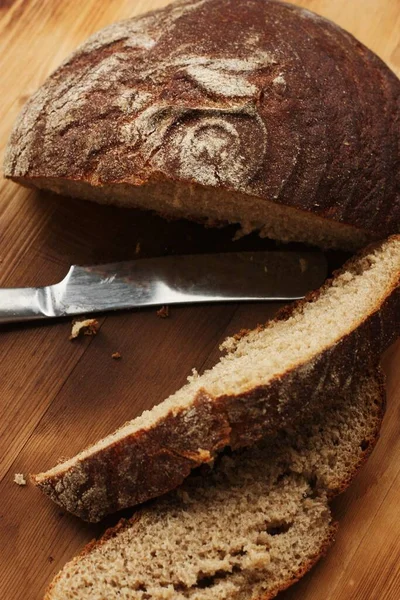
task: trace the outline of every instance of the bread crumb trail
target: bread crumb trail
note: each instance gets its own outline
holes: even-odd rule
[[[23,474],[20,473],[16,473],[14,476],[14,480],[13,480],[17,485],[22,486],[26,486],[27,484],[27,482]]]
[[[97,334],[99,327],[99,322],[95,319],[85,319],[80,321],[76,320],[72,321],[72,328],[71,333],[69,339],[72,340],[78,338],[82,334],[84,335],[93,336]]]
[[[118,360],[122,358],[122,354],[121,356],[120,352],[113,352],[115,353],[111,353],[113,354],[111,355],[113,359]]]
[[[169,307],[167,306],[162,306],[157,312],[157,316],[159,316],[161,318],[168,318],[169,316]]]

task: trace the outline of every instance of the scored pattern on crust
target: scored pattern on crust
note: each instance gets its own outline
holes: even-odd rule
[[[32,182],[50,178],[85,182],[96,188],[118,184],[142,185],[161,178],[244,193],[360,228],[381,236],[399,231],[400,215],[398,157],[400,122],[400,83],[396,77],[372,52],[334,24],[303,9],[272,0],[210,0],[184,1],[143,16],[113,24],[91,37],[43,85],[24,108],[13,131],[5,161],[6,176]]]

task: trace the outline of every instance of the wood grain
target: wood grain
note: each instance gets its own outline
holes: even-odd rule
[[[69,342],[70,322],[3,328],[0,332],[0,594],[1,600],[41,599],[48,580],[89,540],[109,525],[89,526],[61,511],[30,485],[22,489],[13,483],[14,472],[31,473],[53,465],[60,456],[70,455],[158,402],[181,385],[193,366],[200,369],[216,360],[219,340],[243,327],[251,327],[267,319],[278,305],[254,305],[250,306],[209,306],[194,308],[174,308],[169,319],[159,319],[152,309],[102,317],[99,336]],[[139,240],[144,257],[165,253],[221,250],[231,247],[231,231],[207,231],[196,225],[179,222],[171,224],[147,214],[39,194],[3,181],[1,185],[0,220],[0,286],[11,286],[52,283],[64,276],[68,264],[130,259]],[[380,441],[371,459],[349,491],[335,502],[334,510],[341,523],[336,543],[326,558],[299,584],[281,596],[282,600],[398,600],[400,596],[400,513],[398,502],[400,491],[400,343],[388,350],[384,363],[388,379],[388,411]],[[44,79],[87,35],[115,20],[165,5],[168,1],[146,0],[63,0],[0,0],[0,81],[2,97],[0,108],[0,144],[3,152],[13,122],[21,106]],[[392,0],[299,0],[294,3],[306,6],[342,25],[379,54],[395,70],[400,73],[400,3]],[[264,247],[269,244],[250,237],[234,247]],[[120,362],[111,359],[114,350],[123,354]]]

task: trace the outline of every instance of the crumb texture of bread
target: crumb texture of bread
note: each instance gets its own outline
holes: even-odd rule
[[[25,478],[24,474],[20,473],[15,473],[13,481],[18,485],[20,486],[24,486],[27,485],[27,482]]]
[[[400,81],[380,59],[339,26],[301,8],[273,0],[181,0],[162,9],[109,26],[92,36],[47,79],[24,107],[14,127],[5,156],[4,175],[20,183],[96,201],[144,208],[180,218],[184,217],[213,224],[236,223],[243,234],[253,231],[275,239],[307,241],[325,247],[356,248],[400,231],[399,177]]]
[[[236,448],[250,446],[269,433],[291,424],[303,414],[311,415],[330,402],[331,397],[340,390],[352,390],[357,383],[356,372],[378,363],[382,352],[400,333],[400,236],[395,236],[373,246],[351,260],[318,291],[285,309],[263,327],[228,340],[224,346],[230,351],[211,369],[201,375],[195,374],[183,388],[158,405],[72,458],[32,478],[39,488],[62,507],[86,520],[98,521],[107,514],[158,496],[178,486],[191,470],[203,463],[211,462],[224,447]]]
[[[373,447],[378,436],[384,409],[383,375],[377,371],[373,374],[360,375],[355,393],[336,396],[328,408],[315,417],[267,438],[252,448],[221,455],[208,473],[193,473],[180,488],[143,509],[129,521],[123,522],[65,566],[49,588],[46,600],[86,600],[97,598],[136,600],[257,600],[273,598],[278,592],[292,584],[317,561],[331,541],[335,530],[330,511],[328,499],[346,487]]]
[[[99,323],[95,318],[85,319],[81,320],[77,319],[73,321],[72,326],[71,333],[69,339],[73,340],[83,335],[89,336],[93,336],[97,335],[99,328]]]

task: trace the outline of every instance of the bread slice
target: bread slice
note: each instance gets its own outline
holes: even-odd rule
[[[275,437],[264,440],[255,447],[219,457],[214,469],[208,474],[192,474],[178,490],[144,508],[129,521],[122,522],[98,542],[92,543],[76,558],[66,565],[50,586],[45,600],[91,600],[103,598],[109,600],[267,600],[293,583],[311,568],[332,541],[336,527],[332,520],[328,500],[347,486],[357,469],[372,449],[378,435],[384,406],[384,392],[380,372],[370,375],[365,373],[358,378],[354,392],[334,397],[330,405],[311,420],[281,432]]]
[[[174,217],[194,219],[212,225],[235,223],[242,234],[254,231],[273,239],[306,241],[326,247],[358,248],[370,241],[400,232],[399,176],[400,144],[400,81],[378,57],[338,26],[300,7],[271,0],[181,0],[162,9],[112,25],[94,35],[55,71],[24,107],[15,125],[5,156],[4,175],[21,184],[106,203],[143,208]]]
[[[69,511],[88,521],[98,521],[107,514],[160,495],[178,486],[193,468],[213,460],[216,454],[226,446],[233,448],[250,445],[265,435],[294,421],[301,412],[313,413],[339,389],[351,389],[355,384],[354,371],[373,361],[377,363],[384,348],[400,334],[400,236],[393,236],[351,260],[318,291],[281,312],[274,320],[254,331],[226,341],[223,347],[229,351],[214,368],[195,378],[171,397],[71,459],[60,463],[49,471],[33,476],[33,481],[53,500]]]

